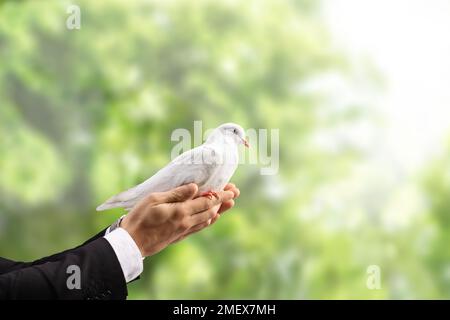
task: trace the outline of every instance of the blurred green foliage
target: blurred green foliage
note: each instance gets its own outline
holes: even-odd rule
[[[338,194],[348,187],[341,187],[363,156],[352,146],[322,147],[315,138],[329,129],[367,120],[351,106],[331,108],[326,95],[302,90],[302,85],[326,72],[344,76],[350,72],[345,56],[334,47],[318,11],[318,3],[310,0],[272,1],[143,1],[43,1],[0,1],[0,252],[2,256],[21,260],[34,259],[78,244],[111,223],[124,212],[118,211],[95,213],[95,207],[108,197],[142,181],[168,162],[174,142],[170,141],[171,132],[177,128],[193,129],[193,120],[202,120],[205,130],[231,120],[247,128],[280,128],[280,173],[275,176],[260,176],[258,166],[242,165],[233,179],[243,192],[235,208],[212,227],[147,259],[142,279],[129,285],[130,298],[144,299],[167,298],[275,298],[450,298],[449,236],[449,177],[440,174],[449,162],[439,163],[424,184],[422,195],[430,195],[429,213],[416,218],[400,229],[391,230],[375,212],[384,211],[384,201],[368,195],[371,200],[339,204],[335,207],[323,206],[319,194]],[[66,8],[73,2],[81,7],[81,30],[66,29]],[[366,268],[374,263],[382,269],[382,290],[368,290]]]

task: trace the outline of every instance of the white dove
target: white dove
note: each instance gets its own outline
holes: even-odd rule
[[[138,185],[112,197],[95,209],[98,211],[106,210],[112,208],[121,207],[129,210],[143,198],[149,194],[155,192],[164,192],[185,184],[192,183],[196,183],[199,188],[199,195],[208,197],[217,196],[216,192],[222,191],[233,175],[238,165],[238,146],[243,143],[247,148],[249,145],[242,127],[233,123],[227,123],[221,125],[212,131],[205,143],[178,156],[167,165],[150,178]]]

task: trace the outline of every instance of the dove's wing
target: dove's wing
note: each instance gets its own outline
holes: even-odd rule
[[[192,183],[196,183],[200,188],[209,178],[214,172],[220,162],[221,156],[221,151],[213,145],[202,145],[180,155],[159,171],[154,175],[142,183],[110,198],[104,203],[97,208],[97,211],[118,207],[122,207],[130,210],[134,205],[147,195],[154,192],[164,192],[185,184]]]

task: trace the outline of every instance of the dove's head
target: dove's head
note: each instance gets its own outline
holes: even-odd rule
[[[216,128],[215,131],[219,131],[228,141],[232,141],[238,145],[243,144],[247,147],[249,147],[249,144],[246,138],[244,129],[239,125],[238,124],[230,123],[225,123]]]

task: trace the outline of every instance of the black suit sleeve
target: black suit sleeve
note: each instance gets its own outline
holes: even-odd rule
[[[105,233],[101,232],[81,246],[30,263],[16,262],[5,259],[0,259],[0,299],[125,299],[127,295],[126,283],[118,259],[108,241],[101,236]],[[79,270],[80,280],[78,283],[74,278],[78,272],[73,270],[73,266]]]
[[[70,249],[65,251],[49,256],[30,262],[23,262],[15,261],[7,259],[0,257],[0,275],[13,271],[32,266],[41,264],[47,262],[51,261],[55,261],[73,249]],[[101,237],[105,236],[106,228],[96,235],[85,242],[81,245],[75,248],[76,249]]]

